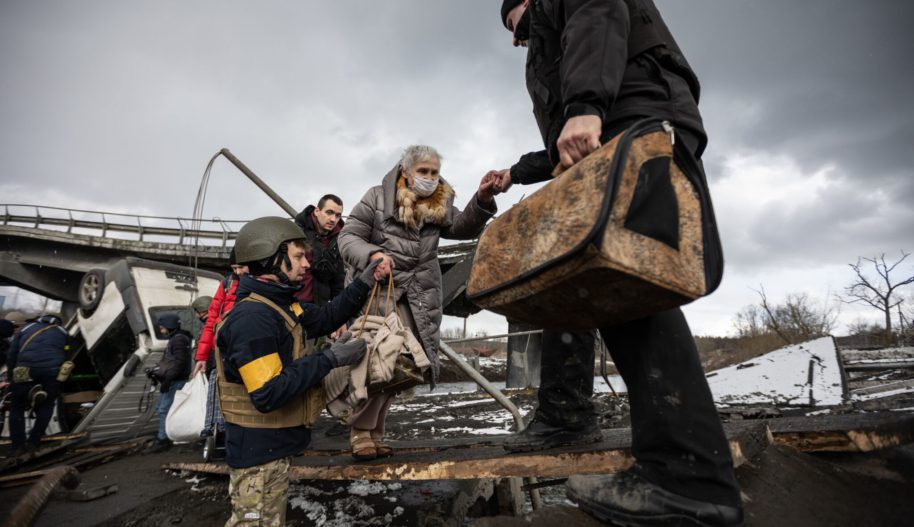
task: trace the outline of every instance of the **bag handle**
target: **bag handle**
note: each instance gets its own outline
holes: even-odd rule
[[[365,324],[373,306],[375,309],[375,315],[380,315],[380,307],[381,293],[379,283],[376,281],[372,289],[367,306],[363,314],[360,318],[360,323],[358,333],[355,338],[360,338],[364,330]],[[388,281],[385,305],[385,310],[389,310],[392,298],[394,300],[393,309],[399,319],[399,312],[395,297],[395,288],[393,274],[391,273]]]

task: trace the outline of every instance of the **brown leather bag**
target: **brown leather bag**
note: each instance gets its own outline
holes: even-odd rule
[[[684,145],[675,141],[675,130],[665,121],[647,119],[638,122],[492,222],[480,238],[467,287],[468,298],[485,309],[500,313],[511,319],[544,327],[591,328],[625,322],[679,306],[714,291],[721,280],[723,260],[709,192],[701,167]]]

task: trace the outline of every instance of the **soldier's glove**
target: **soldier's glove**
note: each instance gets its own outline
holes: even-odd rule
[[[322,352],[331,362],[334,368],[358,363],[365,354],[367,347],[365,339],[357,339],[351,340],[351,332],[347,331],[329,348]]]
[[[371,286],[375,285],[374,272],[375,270],[380,264],[383,260],[382,258],[378,258],[369,262],[368,266],[362,271],[358,277],[359,280],[368,285]]]

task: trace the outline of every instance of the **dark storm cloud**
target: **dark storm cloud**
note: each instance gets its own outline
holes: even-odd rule
[[[404,145],[419,142],[435,145],[445,155],[443,174],[457,189],[459,201],[469,198],[485,169],[509,166],[521,154],[541,146],[523,83],[525,51],[511,46],[494,1],[432,2],[416,0],[310,2],[50,1],[5,0],[0,7],[0,200],[188,217],[205,164],[219,148],[228,147],[298,208],[329,191],[341,195],[348,208],[396,162]],[[798,0],[656,0],[702,82],[702,110],[711,141],[704,160],[717,203],[729,268],[728,275],[755,285],[785,268],[842,265],[861,255],[912,248],[914,184],[914,109],[909,94],[914,81],[914,40],[907,34],[914,7],[902,1]],[[279,211],[222,159],[214,167],[207,200],[207,215],[239,220]],[[499,202],[502,210],[534,189],[517,187]]]
[[[790,152],[796,159],[814,166],[825,160],[836,160],[856,178],[895,177],[900,167],[912,165],[914,151],[906,146],[914,143],[914,105],[910,102],[914,71],[910,66],[914,48],[914,39],[909,38],[910,22],[914,17],[914,3],[895,1],[870,2],[813,0],[798,1],[731,2],[707,1],[693,2],[664,2],[674,27],[680,30],[681,40],[704,84],[704,112],[715,116],[708,127],[726,129],[727,135],[715,139],[731,146],[748,146]],[[757,122],[734,128],[724,121],[735,116],[714,114],[716,105],[736,100],[758,103]]]
[[[733,265],[759,268],[801,264],[807,266],[840,262],[857,253],[865,254],[911,246],[914,220],[909,204],[914,196],[914,106],[910,101],[914,70],[910,65],[914,41],[909,35],[914,6],[907,2],[804,1],[728,2],[707,0],[695,2],[662,2],[661,6],[703,83],[702,107],[711,141],[705,160],[711,182],[738,175],[723,169],[727,158],[739,152],[755,152],[760,165],[769,157],[788,156],[797,163],[796,177],[807,177],[826,168],[830,174],[819,189],[804,188],[760,209],[752,221],[734,229],[725,222],[741,218],[722,218],[722,228],[728,233],[730,260]],[[747,182],[746,193],[765,189],[766,181]]]

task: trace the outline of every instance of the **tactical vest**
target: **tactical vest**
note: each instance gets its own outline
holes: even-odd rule
[[[214,345],[216,360],[218,394],[225,421],[246,428],[287,428],[301,426],[310,427],[315,423],[325,403],[323,387],[319,385],[310,389],[281,408],[265,414],[255,408],[244,385],[226,381],[224,368],[218,344]],[[312,346],[304,340],[301,325],[286,312],[264,296],[254,293],[240,302],[258,302],[268,306],[283,317],[287,331],[293,336],[293,360],[312,354],[314,350]],[[297,303],[292,305],[293,312],[301,309]],[[215,336],[223,325],[219,323]],[[236,311],[233,309],[229,316]]]

